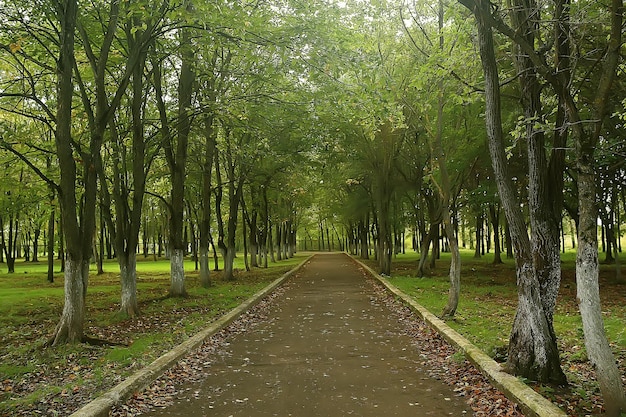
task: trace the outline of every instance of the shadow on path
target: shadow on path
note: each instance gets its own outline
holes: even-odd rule
[[[185,392],[172,406],[147,414],[151,416],[398,416],[417,415],[421,416],[472,415],[471,409],[444,383],[429,377],[419,353],[386,306],[377,302],[363,272],[344,254],[316,255],[288,284],[284,296],[273,303],[268,320],[227,340],[228,344],[208,365],[208,378],[200,384],[186,387]]]

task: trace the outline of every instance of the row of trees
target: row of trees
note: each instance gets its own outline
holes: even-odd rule
[[[565,382],[552,322],[560,281],[560,257],[563,217],[573,219],[577,232],[577,287],[587,350],[611,415],[618,415],[625,405],[623,384],[603,328],[598,289],[598,218],[602,222],[609,253],[617,253],[619,214],[623,210],[624,146],[622,4],[619,0],[605,6],[564,2],[523,2],[502,4],[464,0],[457,4],[440,2],[432,4],[415,3],[362,10],[358,22],[361,47],[342,59],[344,64],[334,78],[350,87],[353,95],[335,97],[344,117],[329,125],[334,129],[331,160],[332,171],[326,175],[331,181],[338,165],[345,172],[332,187],[353,239],[364,246],[370,236],[375,245],[381,273],[389,274],[394,245],[394,227],[407,227],[392,221],[408,212],[401,207],[415,207],[416,219],[428,217],[421,229],[423,255],[443,225],[452,254],[449,300],[442,315],[453,316],[460,294],[458,245],[455,223],[472,194],[496,197],[505,214],[507,231],[516,260],[519,303],[511,334],[506,370],[530,379],[558,383]],[[497,226],[499,210],[488,213]],[[389,20],[403,23],[401,36],[397,25],[388,25]]]
[[[296,168],[314,139],[303,121],[311,110],[302,76],[299,45],[306,35],[289,28],[302,22],[303,13],[285,4],[277,10],[261,2],[230,4],[165,0],[159,3],[110,1],[84,4],[71,0],[2,5],[3,55],[1,102],[6,183],[7,221],[6,258],[13,261],[18,225],[27,220],[26,212],[36,212],[34,230],[38,235],[44,222],[48,224],[48,237],[53,241],[57,201],[60,206],[60,228],[64,236],[65,307],[51,344],[84,341],[83,327],[89,266],[96,238],[111,240],[121,273],[121,311],[131,316],[138,314],[136,280],[136,256],[141,237],[156,234],[167,240],[171,269],[171,296],[186,295],[183,257],[189,241],[197,242],[200,274],[203,285],[210,285],[209,251],[211,243],[222,252],[225,279],[232,279],[237,228],[245,225],[252,254],[268,254],[267,244],[280,246],[280,257],[291,254],[298,207],[299,179],[307,173]],[[146,196],[150,196],[152,204],[145,206]],[[185,236],[185,229],[198,236]],[[253,255],[252,266],[260,264]]]
[[[291,1],[206,2],[201,0],[119,1],[40,0],[31,4],[2,4],[2,84],[0,93],[3,157],[10,184],[36,197],[30,205],[48,227],[48,237],[58,215],[64,235],[66,304],[52,344],[81,341],[89,262],[97,232],[110,237],[120,264],[123,312],[137,315],[135,262],[139,241],[166,239],[171,263],[171,296],[185,295],[183,257],[189,242],[197,242],[200,277],[210,286],[210,243],[222,253],[225,277],[231,277],[238,236],[243,236],[253,266],[267,259],[268,247],[283,242],[283,257],[294,247],[295,234],[331,245],[331,229],[342,226],[353,249],[368,257],[372,243],[382,273],[390,273],[392,257],[406,229],[419,237],[419,273],[424,273],[428,252],[435,249],[442,229],[452,253],[449,297],[443,316],[454,316],[460,295],[459,230],[472,223],[478,243],[482,224],[489,220],[495,237],[503,236],[515,255],[518,273],[519,305],[510,340],[507,370],[527,378],[564,383],[552,321],[559,285],[563,217],[571,219],[578,234],[577,279],[587,347],[612,414],[624,407],[623,388],[602,327],[597,287],[598,264],[597,219],[601,217],[609,252],[616,253],[624,204],[622,14],[621,0],[606,5],[562,0],[498,3],[471,0],[427,2]]]

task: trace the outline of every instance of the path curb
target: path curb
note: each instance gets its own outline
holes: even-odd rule
[[[311,255],[295,267],[277,279],[235,308],[212,323],[207,327],[160,357],[144,368],[138,371],[114,387],[73,413],[69,417],[108,417],[113,406],[122,404],[137,392],[141,392],[150,384],[182,358],[202,345],[204,341],[230,324],[242,314],[255,305],[281,285],[296,272],[300,270],[314,255]]]
[[[542,396],[516,377],[502,371],[499,364],[454,330],[443,321],[419,304],[411,297],[403,292],[362,262],[353,257],[351,258],[365,269],[389,291],[398,297],[423,319],[428,325],[442,335],[446,341],[464,353],[467,359],[475,365],[491,382],[497,388],[504,393],[507,398],[518,404],[526,417],[567,417],[566,413],[548,399]]]

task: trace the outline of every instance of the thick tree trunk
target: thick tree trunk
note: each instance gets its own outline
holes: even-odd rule
[[[526,135],[528,146],[529,188],[528,194],[533,264],[540,285],[540,296],[547,319],[551,334],[554,334],[553,325],[553,315],[561,279],[559,230],[561,207],[563,172],[556,169],[562,166],[559,155],[553,155],[552,161],[558,165],[550,170],[545,150],[545,136],[543,127],[537,130],[536,126],[545,122],[542,108],[541,97],[542,85],[537,78],[537,70],[531,60],[518,45],[516,58],[526,123]],[[534,45],[536,28],[531,22],[530,16],[540,16],[540,10],[534,0],[523,3],[516,0],[517,5],[511,12],[511,18],[520,34],[529,44]]]
[[[136,254],[134,250],[130,250],[128,255],[122,254],[118,255],[118,261],[120,266],[121,300],[120,313],[128,317],[137,317],[140,313],[137,296],[136,258]]]
[[[74,60],[74,44],[77,10],[77,0],[66,0],[59,7],[60,28],[61,26],[59,57],[57,61],[57,101],[55,143],[57,156],[59,160],[60,174],[59,198],[61,205],[61,223],[68,251],[60,251],[63,257],[64,281],[65,294],[63,311],[54,333],[48,343],[54,345],[68,343],[80,343],[83,339],[83,329],[85,313],[85,299],[88,281],[89,257],[95,220],[95,177],[87,175],[83,178],[85,190],[85,217],[81,226],[77,217],[76,172],[76,162],[73,157],[71,128],[72,124],[72,100],[74,92],[73,76]],[[87,170],[91,167],[91,160],[84,160]],[[99,151],[99,146],[94,147]]]
[[[178,121],[176,129],[176,144],[171,134],[166,135],[165,149],[170,171],[172,186],[170,194],[171,201],[170,230],[170,248],[171,252],[170,263],[171,277],[170,296],[177,297],[186,296],[184,268],[184,254],[185,250],[184,237],[184,206],[186,169],[189,135],[191,127],[191,103],[195,76],[193,68],[193,63],[195,56],[191,43],[191,34],[189,29],[183,29],[181,37],[182,52],[181,57],[181,66],[178,90],[179,107],[178,112]],[[162,123],[167,124],[167,118],[162,108]],[[191,11],[191,6],[188,2],[186,8]]]
[[[558,350],[541,298],[539,281],[535,273],[529,240],[524,219],[517,201],[513,185],[507,170],[507,162],[504,149],[501,116],[499,82],[493,43],[492,29],[490,23],[491,4],[484,0],[460,0],[475,14],[478,31],[478,42],[485,80],[486,124],[490,154],[500,196],[510,228],[516,255],[516,266],[518,289],[518,306],[509,343],[509,352],[505,369],[512,373],[534,380],[548,382],[563,383],[566,379],[560,367]]]
[[[84,339],[85,301],[88,283],[89,261],[75,261],[69,253],[65,261],[66,263],[64,277],[64,305],[61,317],[53,335],[46,344],[54,346],[67,343],[75,343],[82,342]]]
[[[201,287],[208,288],[212,285],[210,271],[210,266],[209,257],[210,259],[209,251],[209,247],[208,242],[204,243],[201,242],[199,249],[199,259],[200,279]]]
[[[172,297],[186,297],[187,295],[185,284],[184,257],[184,250],[181,248],[170,247],[170,267],[171,279],[169,295]]]
[[[277,260],[282,260],[282,224],[280,224],[276,226],[276,232],[277,252]],[[322,230],[322,243],[324,239],[323,230],[322,228]],[[323,244],[322,247],[323,249]]]
[[[233,267],[234,265],[235,252],[234,247],[232,248],[228,247],[224,253],[224,264],[223,275],[225,280],[230,281],[234,281],[235,279]]]

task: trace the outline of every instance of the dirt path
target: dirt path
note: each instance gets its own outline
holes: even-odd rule
[[[373,416],[419,416],[472,415],[471,409],[446,384],[429,376],[419,352],[402,332],[401,325],[392,319],[387,307],[378,303],[365,279],[364,273],[344,254],[315,256],[291,281],[283,297],[273,304],[268,320],[245,333],[237,335],[228,340],[228,346],[207,365],[208,378],[201,384],[187,386],[173,406],[147,414],[153,416]]]

